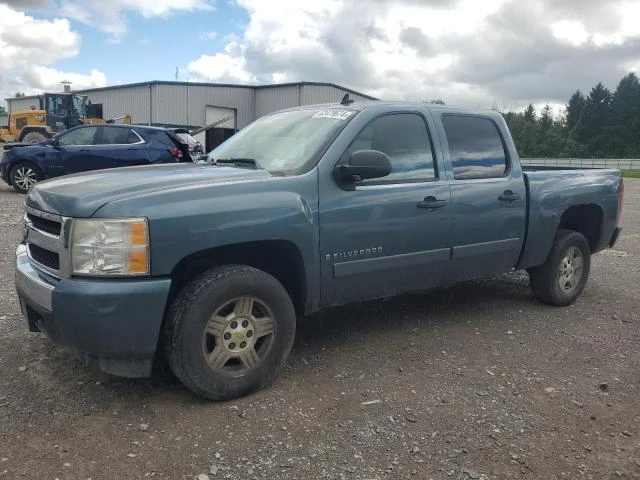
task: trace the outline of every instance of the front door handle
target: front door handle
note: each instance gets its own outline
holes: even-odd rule
[[[442,200],[438,200],[436,197],[430,196],[426,196],[423,201],[417,203],[417,207],[427,209],[428,211],[432,211],[439,208],[446,206],[446,201]]]
[[[506,190],[502,193],[504,194],[499,195],[498,199],[503,202],[512,202],[520,199],[522,195],[513,192],[510,190]]]

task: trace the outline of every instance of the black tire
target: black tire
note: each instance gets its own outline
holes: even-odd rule
[[[543,302],[557,306],[565,306],[571,304],[580,296],[587,282],[590,270],[590,262],[591,254],[589,245],[586,239],[581,233],[570,230],[559,230],[554,241],[551,251],[546,261],[543,265],[528,270],[531,288],[534,294]],[[579,269],[580,257],[583,263]]]
[[[195,278],[180,292],[168,311],[164,332],[164,351],[170,368],[186,387],[197,395],[214,400],[228,400],[249,394],[269,384],[279,373],[292,347],[295,335],[296,317],[292,302],[286,290],[278,280],[263,271],[244,265],[227,265],[214,268]],[[271,332],[264,334],[270,330],[260,326],[268,324],[271,319]]]
[[[44,177],[40,169],[33,163],[26,161],[20,161],[13,166],[10,173],[10,183],[17,192],[26,194],[30,187],[44,178]]]
[[[46,140],[50,137],[48,137],[44,134],[40,132],[36,131],[32,131],[26,134],[25,134],[21,141],[28,143],[39,143]]]

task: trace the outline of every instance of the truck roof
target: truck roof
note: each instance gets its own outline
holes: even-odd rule
[[[440,111],[467,113],[475,113],[485,115],[491,115],[500,114],[496,110],[484,109],[473,109],[456,106],[435,104],[420,102],[394,101],[376,101],[372,102],[354,102],[347,105],[340,103],[331,103],[307,105],[280,110],[281,111],[288,111],[325,108],[323,109],[334,108],[349,109],[359,111],[370,109],[389,110],[400,107],[403,109],[413,108]]]

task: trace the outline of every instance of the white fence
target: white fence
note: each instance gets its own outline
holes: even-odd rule
[[[628,169],[636,169],[640,170],[640,159],[587,159],[565,158],[524,158],[520,160],[523,165],[534,166],[554,167],[589,168],[605,168]]]

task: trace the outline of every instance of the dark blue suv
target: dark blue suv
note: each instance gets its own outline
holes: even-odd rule
[[[4,156],[0,162],[0,177],[17,191],[23,193],[40,180],[75,173],[93,170],[139,165],[191,161],[188,146],[172,131],[159,127],[113,124],[103,125],[82,125],[65,131],[48,140],[37,144],[17,146],[5,146]]]

